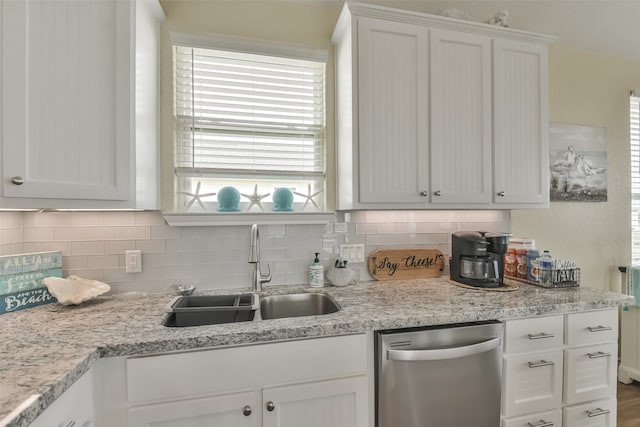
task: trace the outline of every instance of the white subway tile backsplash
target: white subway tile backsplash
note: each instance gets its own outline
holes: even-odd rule
[[[101,255],[105,253],[104,248],[104,241],[79,241],[77,242],[71,242],[71,255]]]
[[[136,225],[135,218],[136,212],[103,212],[104,218],[103,223],[104,225],[127,226]]]
[[[134,248],[140,250],[144,253],[164,253],[166,250],[166,240],[136,240]]]
[[[114,226],[97,226],[93,227],[86,227],[86,240],[115,240],[119,238],[119,232],[118,227]]]
[[[104,240],[104,254],[123,254],[127,250],[136,249],[136,241],[132,240]]]
[[[135,240],[150,239],[151,236],[150,231],[150,226],[119,226],[118,229],[118,238],[122,239]]]
[[[151,239],[180,239],[180,228],[174,227],[170,227],[167,225],[154,225],[150,227]]]
[[[29,227],[23,229],[23,236],[24,242],[44,242],[56,240],[55,237],[55,229],[50,227]]]
[[[119,255],[87,255],[86,258],[86,268],[90,269],[111,268],[124,267],[124,258],[122,264],[119,263]]]
[[[253,265],[248,264],[250,226],[194,227],[175,228],[167,226],[159,212],[0,212],[0,254],[60,250],[63,254],[63,276],[74,274],[82,277],[108,282],[112,287],[112,293],[135,292],[165,292],[174,283],[194,283],[202,290],[220,288],[249,288]],[[346,233],[336,233],[334,225],[269,225],[260,227],[261,264],[263,273],[270,267],[274,278],[267,286],[308,283],[308,268],[316,252],[320,253],[321,262],[327,267],[332,266],[341,243],[365,243],[365,255],[376,249],[426,247],[440,249],[447,258],[450,250],[450,233],[460,230],[510,231],[510,211],[359,211],[338,214],[337,222],[346,224]],[[124,252],[129,249],[141,249],[143,254],[143,272],[130,274],[124,270]],[[362,281],[369,279],[366,263],[351,264]]]
[[[71,241],[78,241],[87,240],[87,227],[77,227],[58,227],[54,228],[54,240]],[[103,238],[100,240],[104,240]]]

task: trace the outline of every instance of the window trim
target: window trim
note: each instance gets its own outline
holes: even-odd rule
[[[332,211],[308,212],[288,212],[284,213],[272,212],[258,212],[254,211],[233,213],[205,212],[181,212],[176,210],[163,212],[163,216],[168,225],[173,226],[241,225],[254,224],[327,224],[336,220],[336,213]],[[171,45],[180,45],[198,48],[224,50],[262,55],[282,56],[304,60],[328,62],[328,50],[322,49],[315,49],[284,43],[257,40],[233,36],[193,34],[169,31]],[[175,199],[175,193],[170,196]]]

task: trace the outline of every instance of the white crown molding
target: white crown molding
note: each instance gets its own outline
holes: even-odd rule
[[[548,45],[555,41],[556,37],[552,36],[497,26],[479,22],[463,20],[418,12],[348,1],[345,5],[338,21],[341,27],[345,24],[344,21],[347,17],[347,9],[352,16],[360,16],[387,20],[424,26],[431,28],[465,32],[518,41],[540,43]]]

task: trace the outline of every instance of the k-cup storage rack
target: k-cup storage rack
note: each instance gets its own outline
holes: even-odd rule
[[[566,269],[552,269],[547,271],[548,275],[545,274],[540,276],[547,276],[546,280],[536,281],[529,280],[527,279],[514,277],[505,275],[505,281],[512,281],[525,283],[546,288],[567,288],[580,286],[580,268],[570,268]]]

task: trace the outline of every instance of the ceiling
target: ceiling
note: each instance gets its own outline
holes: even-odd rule
[[[555,44],[571,47],[583,51],[640,61],[640,0],[452,0],[359,0],[362,2],[438,14],[444,9],[453,8],[462,11],[471,16],[473,20],[483,22],[492,17],[495,12],[505,10],[509,12],[508,24],[511,28],[552,35],[558,38]]]

